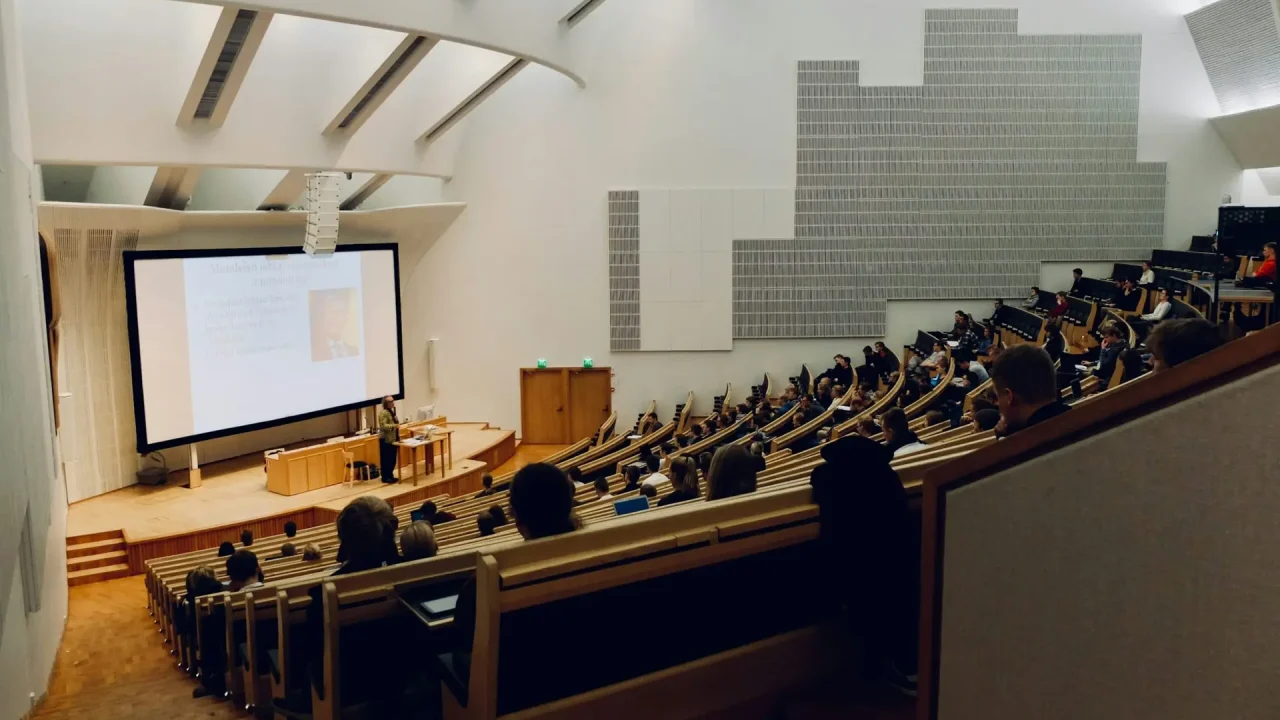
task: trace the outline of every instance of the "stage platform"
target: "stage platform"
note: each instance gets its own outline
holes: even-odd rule
[[[285,521],[293,520],[301,529],[330,521],[354,497],[370,494],[385,498],[394,506],[421,502],[427,498],[446,494],[452,496],[479,491],[482,472],[500,465],[515,454],[514,431],[490,428],[486,423],[450,422],[456,459],[442,478],[438,468],[448,465],[437,456],[435,473],[423,475],[421,462],[415,476],[393,485],[376,480],[328,487],[291,496],[278,495],[267,490],[265,466],[260,452],[202,466],[203,487],[191,490],[172,477],[168,485],[152,487],[136,485],[73,504],[68,509],[67,534],[69,543],[104,539],[123,534],[130,572],[141,572],[147,559],[216,546],[226,539],[238,543],[239,531],[248,528],[259,538],[282,533]]]

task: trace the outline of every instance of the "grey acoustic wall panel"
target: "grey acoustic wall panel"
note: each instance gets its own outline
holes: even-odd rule
[[[1272,0],[1221,0],[1185,16],[1186,21],[1223,113],[1236,113],[1280,103],[1280,35]]]
[[[1141,38],[1127,35],[1019,36],[1017,10],[927,10],[924,85],[916,87],[863,87],[857,60],[803,61],[798,68],[796,241],[763,243],[737,238],[734,245],[734,337],[882,337],[888,299],[955,299],[1020,296],[1038,280],[1041,261],[1096,261],[1137,259],[1163,243],[1165,164],[1136,162]]]
[[[639,227],[639,195],[637,191],[610,191],[608,200],[610,316],[610,346],[613,351],[640,350]]]

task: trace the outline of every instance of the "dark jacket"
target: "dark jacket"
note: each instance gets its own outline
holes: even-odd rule
[[[1071,410],[1070,406],[1062,402],[1055,402],[1041,408],[1031,415],[1023,429],[1029,428],[1051,419]]]
[[[880,375],[887,375],[899,371],[900,367],[900,361],[894,353],[886,348],[883,354],[877,353],[873,356],[873,361],[877,370]]]
[[[1101,348],[1099,356],[1098,365],[1094,370],[1092,374],[1100,378],[1104,385],[1110,380],[1114,373],[1120,355],[1127,347],[1127,342],[1121,340],[1107,347]]]
[[[700,495],[695,491],[674,491],[657,500],[657,506],[659,507],[687,500],[697,499]]]
[[[838,365],[825,371],[815,379],[815,383],[825,377],[830,379],[833,385],[839,384],[847,388],[851,385],[853,377],[853,367],[841,367]]]

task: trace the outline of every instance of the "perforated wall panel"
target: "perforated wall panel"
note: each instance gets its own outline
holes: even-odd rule
[[[1280,32],[1271,0],[1221,0],[1187,15],[1186,21],[1223,113],[1230,114],[1280,104]]]

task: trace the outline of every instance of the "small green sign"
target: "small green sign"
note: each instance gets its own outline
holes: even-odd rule
[[[544,369],[548,367],[547,359],[543,358],[538,358],[536,362],[536,367],[539,369]]]
[[[593,359],[590,357],[584,357],[583,359],[582,366],[585,368],[593,368]]]

